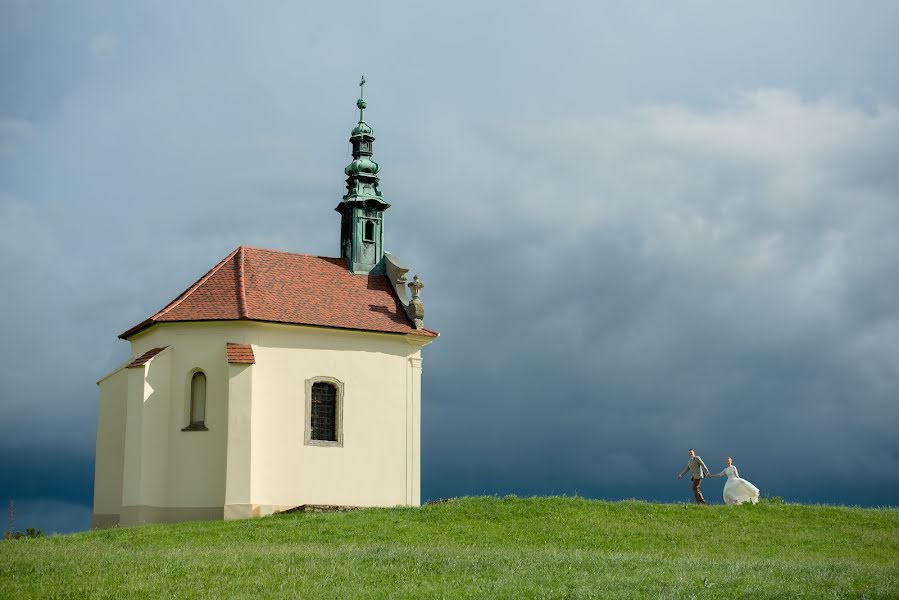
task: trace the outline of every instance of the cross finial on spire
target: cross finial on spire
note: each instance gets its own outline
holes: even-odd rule
[[[361,124],[364,120],[363,115],[367,104],[364,98],[364,85],[366,82],[363,74],[359,83],[360,89],[360,97],[357,101],[357,106],[360,112],[359,115],[359,121]]]

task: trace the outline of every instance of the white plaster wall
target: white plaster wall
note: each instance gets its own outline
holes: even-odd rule
[[[142,424],[143,408],[143,402],[145,395],[145,373],[143,368],[126,368],[124,372],[127,380],[127,387],[125,397],[126,410],[125,427],[123,480],[122,506],[139,506],[142,501],[142,446],[143,428]]]
[[[166,506],[169,481],[170,430],[168,426],[172,397],[172,370],[176,353],[170,348],[155,357],[144,366],[129,369],[137,372],[144,371],[142,416],[141,417],[141,491],[139,504],[146,506]]]
[[[252,502],[264,506],[294,506],[302,504],[324,504],[370,506],[410,505],[409,474],[414,467],[407,452],[414,439],[408,414],[419,400],[408,395],[409,358],[419,351],[403,336],[311,328],[289,328],[262,326],[255,331],[252,425]],[[334,378],[343,383],[343,447],[305,446],[305,381],[316,377]]]
[[[121,508],[123,476],[127,381],[127,373],[121,367],[99,382],[99,400],[94,489],[94,514],[118,514]]]
[[[126,406],[121,518],[121,525],[128,525],[155,520],[145,514],[144,507],[165,507],[169,478],[169,466],[168,462],[170,451],[168,421],[171,410],[171,375],[174,351],[169,347],[142,366],[124,368],[127,385],[124,399]]]
[[[239,518],[253,516],[251,496],[251,424],[252,402],[252,382],[255,369],[254,365],[232,364],[228,366],[229,376],[227,462],[226,473],[225,508],[224,513],[226,518]]]
[[[369,506],[417,505],[420,501],[420,347],[432,338],[242,321],[159,324],[131,338],[133,358],[159,345],[171,347],[149,362],[145,384],[153,391],[139,393],[129,388],[129,408],[142,404],[147,421],[139,424],[127,419],[137,438],[126,443],[126,464],[135,460],[134,452],[141,447],[143,464],[135,467],[130,477],[139,479],[139,491],[131,495],[146,504],[165,507],[221,507],[227,504],[249,507],[242,515],[270,512],[264,507],[291,507],[306,503]],[[343,382],[343,447],[306,446],[305,398],[306,380],[321,375]],[[190,375],[201,368],[207,377],[206,432],[181,432],[188,420]],[[249,366],[228,365],[224,349],[228,342],[252,344],[257,364]],[[168,406],[163,420],[156,409]],[[137,377],[128,380],[130,388],[137,384]],[[169,384],[163,401],[166,373]],[[126,473],[125,496],[129,495]]]
[[[159,325],[132,338],[132,356],[136,357],[155,347],[170,346],[167,350],[151,360],[149,374],[162,371],[154,366],[162,357],[170,357],[165,368],[170,382],[168,408],[162,421],[155,421],[152,437],[143,444],[145,462],[152,466],[164,465],[165,479],[163,484],[142,474],[143,484],[152,488],[152,493],[144,495],[149,505],[163,507],[220,507],[224,504],[228,414],[228,365],[225,354],[224,332],[205,327],[203,323]],[[208,431],[181,431],[189,422],[190,379],[198,369],[206,374],[206,406],[205,421]],[[146,474],[147,465],[141,469]]]

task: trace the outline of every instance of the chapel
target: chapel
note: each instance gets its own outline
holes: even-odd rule
[[[388,205],[379,189],[379,165],[372,160],[374,133],[363,117],[367,102],[360,93],[358,122],[351,132],[352,160],[345,168],[347,191],[335,209],[340,215],[340,256],[326,257],[239,246],[165,307],[118,336],[130,344],[130,359],[98,381],[99,403],[92,527],[207,519],[234,519],[261,516],[305,506],[358,507],[420,505],[421,348],[437,339],[438,333],[424,327],[419,276],[407,281],[408,269],[384,249],[384,220]]]

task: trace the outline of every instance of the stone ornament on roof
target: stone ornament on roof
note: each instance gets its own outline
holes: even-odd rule
[[[416,274],[408,285],[412,293],[412,297],[407,308],[410,318],[414,322],[416,329],[423,328],[424,308],[423,304],[420,298],[420,292],[425,287]]]

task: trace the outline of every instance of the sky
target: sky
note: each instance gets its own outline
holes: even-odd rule
[[[392,207],[386,214],[385,246],[423,278],[427,325],[443,335],[423,352],[422,498],[479,494],[577,494],[592,498],[690,501],[689,482],[675,480],[692,446],[716,472],[728,455],[763,493],[790,501],[877,506],[899,504],[899,76],[899,4],[892,2],[544,2],[216,3],[0,1],[0,502],[16,501],[18,526],[61,532],[87,528],[91,511],[98,380],[130,354],[118,334],[158,310],[240,244],[335,257],[339,252],[339,216],[333,210],[342,196],[360,74],[364,76],[383,194]],[[721,503],[720,479],[705,484],[706,498]]]

